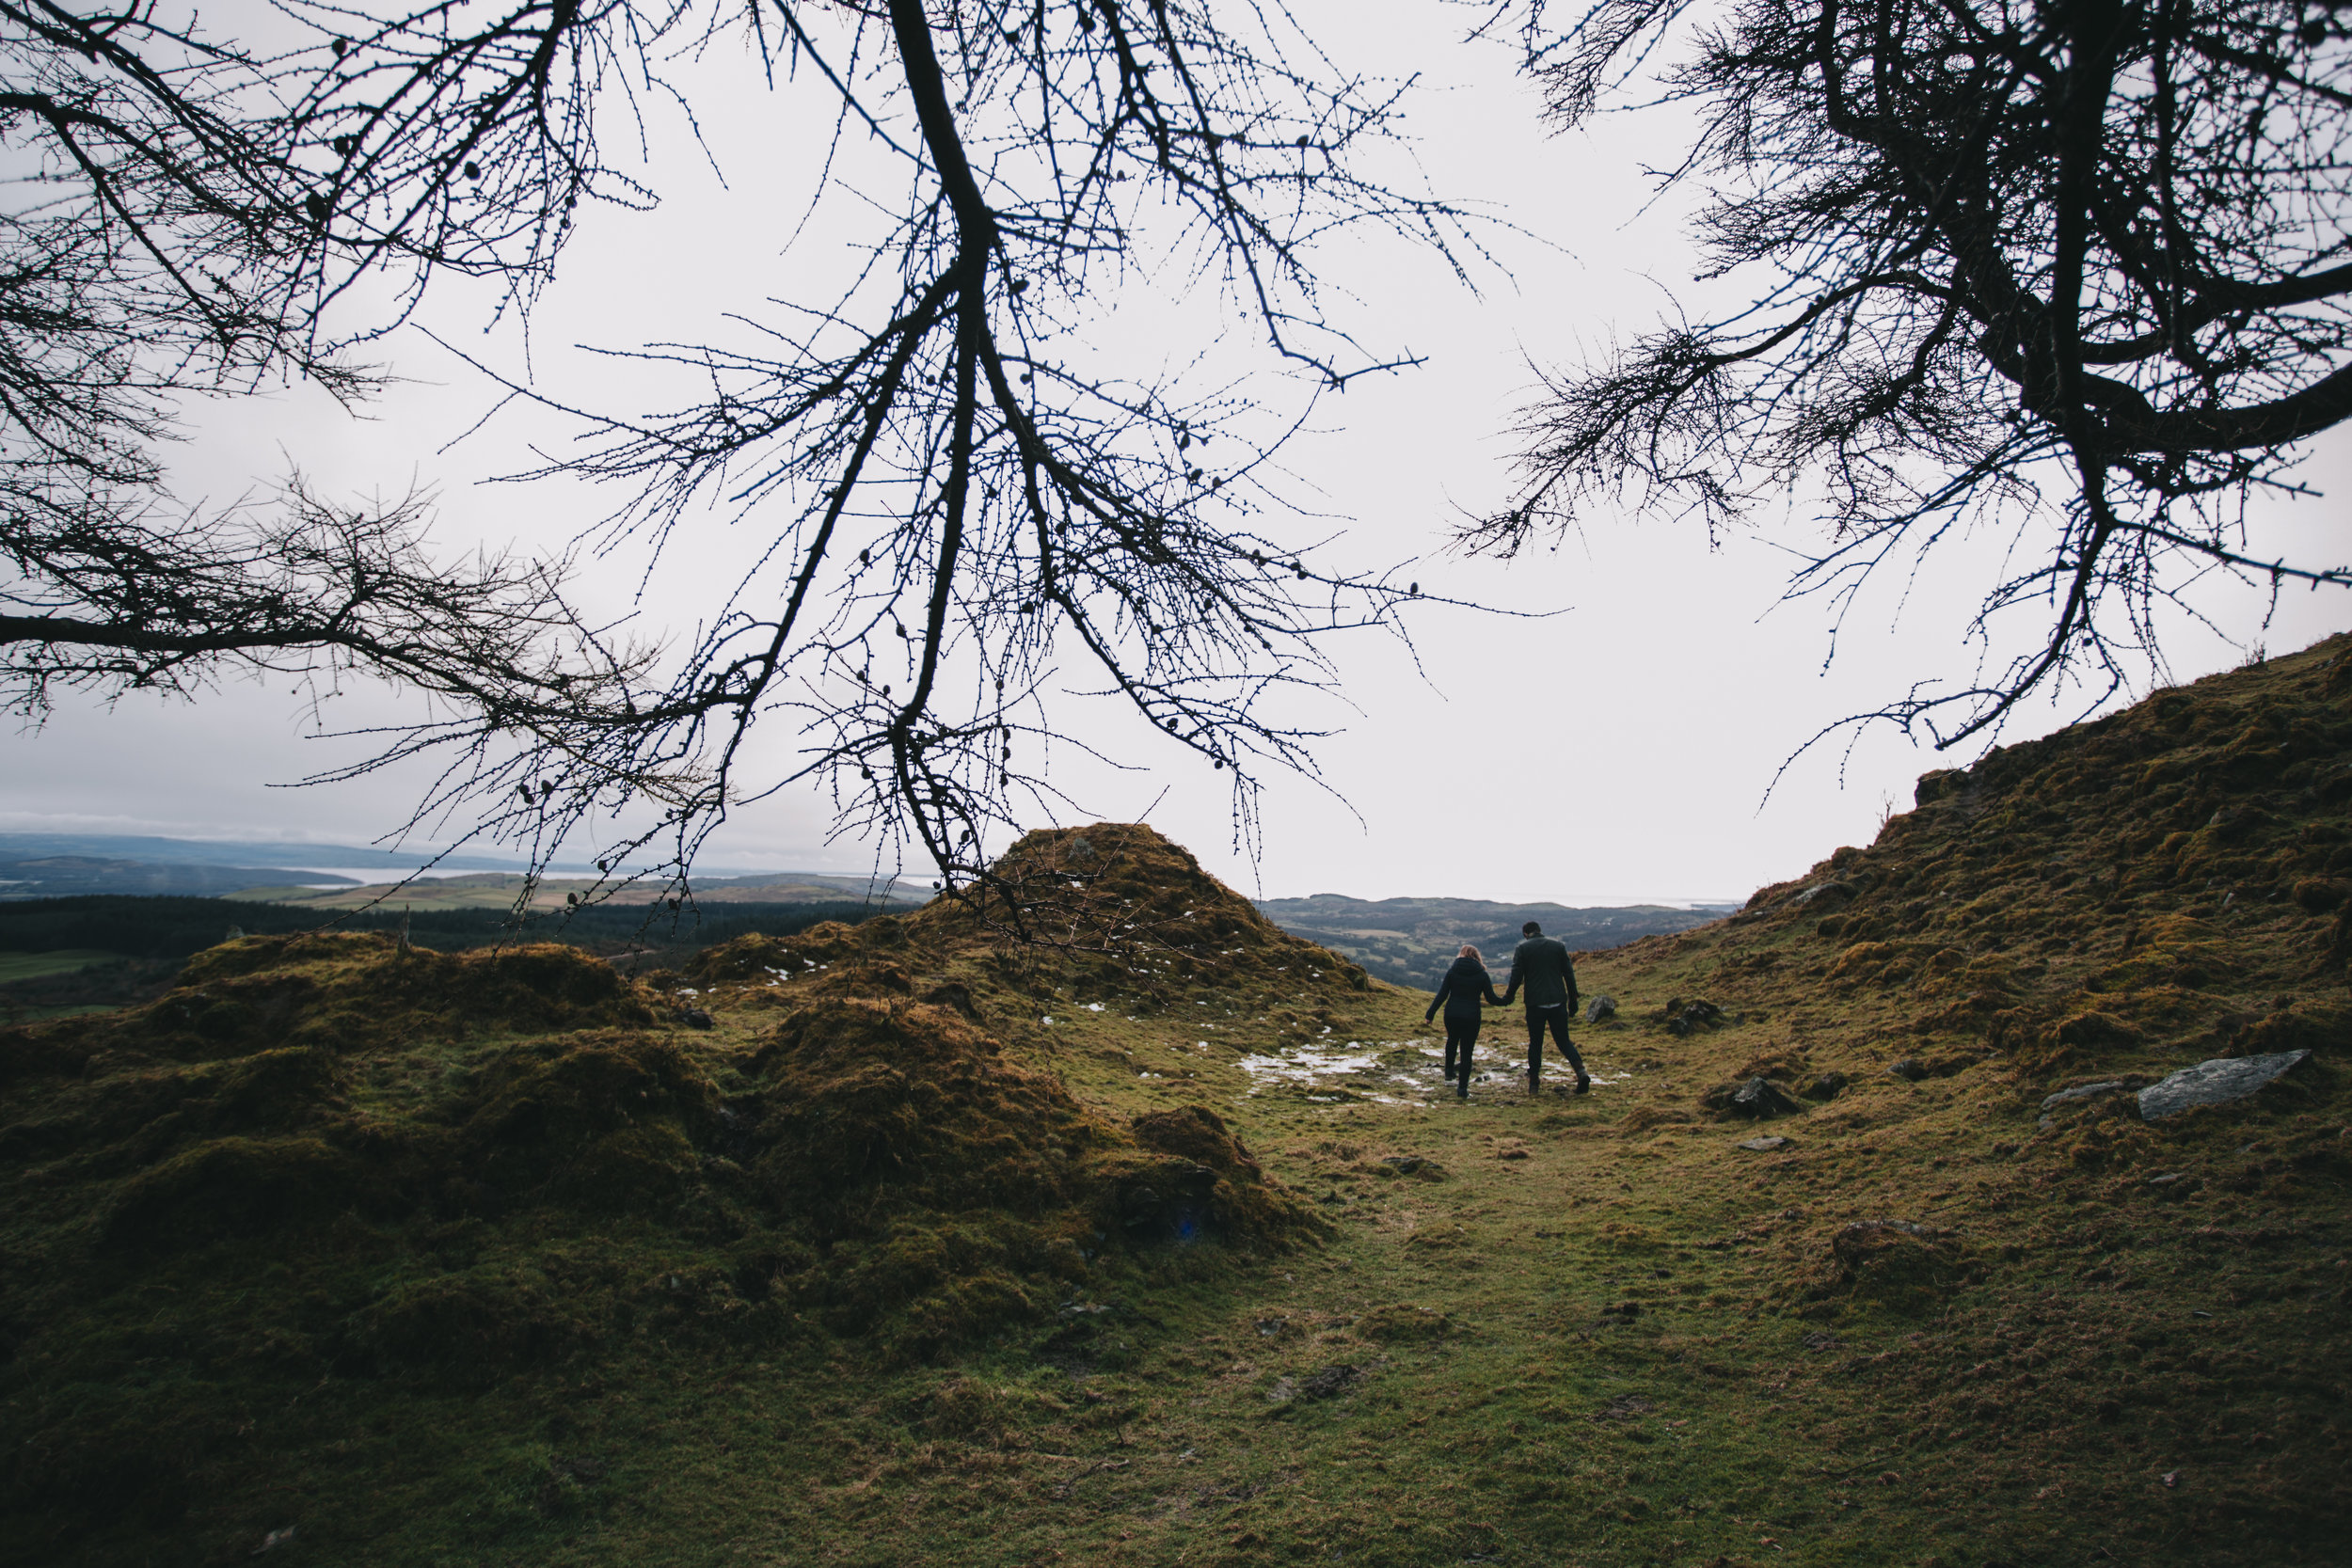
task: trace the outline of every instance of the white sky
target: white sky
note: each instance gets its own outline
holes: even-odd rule
[[[1651,208],[1640,164],[1674,157],[1684,128],[1671,111],[1608,117],[1590,133],[1547,140],[1506,52],[1455,43],[1462,9],[1426,4],[1331,5],[1334,58],[1372,73],[1422,73],[1411,122],[1430,186],[1508,220],[1472,297],[1426,255],[1388,241],[1333,249],[1324,272],[1370,347],[1426,354],[1422,369],[1354,383],[1286,454],[1299,499],[1345,522],[1344,554],[1368,564],[1409,560],[1423,588],[1548,618],[1520,620],[1430,608],[1413,622],[1420,665],[1377,633],[1336,645],[1349,702],[1311,717],[1343,730],[1317,752],[1331,793],[1278,777],[1264,800],[1265,856],[1257,869],[1232,852],[1223,776],[1112,708],[1074,702],[1060,717],[1128,770],[1059,768],[1055,778],[1097,818],[1149,819],[1245,893],[1450,895],[1587,903],[1737,897],[1873,833],[1888,800],[1907,808],[1915,774],[1953,763],[1886,731],[1813,751],[1764,796],[1784,758],[1824,725],[1898,695],[1914,677],[1970,673],[1961,633],[2006,541],[1965,540],[1909,585],[1890,580],[1849,620],[1832,664],[1824,612],[1809,603],[1774,608],[1793,546],[1813,537],[1804,515],[1772,517],[1712,551],[1697,524],[1597,522],[1580,538],[1510,565],[1439,557],[1448,523],[1503,497],[1512,422],[1539,364],[1562,365],[1695,297],[1678,203]],[[644,376],[578,347],[729,340],[728,311],[775,318],[769,296],[830,299],[856,209],[843,200],[782,253],[808,197],[831,106],[814,77],[770,94],[739,61],[713,57],[686,74],[726,185],[673,133],[657,135],[658,215],[599,214],[577,242],[525,344],[511,322],[487,331],[487,300],[444,289],[429,318],[444,337],[578,404],[630,416],[675,405]],[[278,788],[351,753],[346,742],[310,739],[285,689],[238,682],[198,704],[63,705],[40,734],[10,736],[0,781],[0,828],[366,842],[404,820],[423,779],[413,771],[332,788]],[[177,468],[182,494],[226,499],[297,464],[333,490],[398,492],[418,482],[439,492],[438,545],[559,547],[619,497],[483,483],[570,435],[559,420],[510,411],[453,447],[498,394],[421,334],[385,349],[405,383],[357,421],[300,391],[201,413]],[[2352,624],[2346,594],[2289,593],[2265,631],[2265,595],[2216,583],[2201,604],[2216,629],[2177,625],[2168,647],[2177,680],[2236,665],[2254,642],[2283,653]],[[704,865],[862,869],[870,850],[824,841],[828,815],[817,800],[782,796],[733,823]],[[676,546],[644,606],[646,625],[688,630],[752,539],[709,528]],[[2307,558],[2342,553],[2339,499],[2273,504],[2257,518],[2256,549]],[[625,607],[643,558],[624,555],[597,567],[587,586],[600,607]],[[2302,477],[2339,495],[2352,476],[2352,439],[2328,443]],[[2028,708],[2006,737],[2020,740],[2077,716],[2075,705]],[[355,726],[405,711],[379,692],[343,700]],[[1328,519],[1264,520],[1276,537],[1319,538]],[[1177,307],[1179,323],[1218,314],[1206,293]]]

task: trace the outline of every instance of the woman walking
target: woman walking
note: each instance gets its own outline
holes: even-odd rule
[[[1456,1085],[1457,1098],[1467,1100],[1473,1047],[1482,1027],[1481,1004],[1502,1006],[1477,948],[1465,944],[1443,978],[1423,1020],[1428,1023],[1441,1005],[1445,1009],[1447,1079]]]

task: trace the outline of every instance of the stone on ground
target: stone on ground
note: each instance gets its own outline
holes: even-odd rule
[[[2224,1103],[2251,1095],[2310,1055],[2308,1049],[2232,1059],[2212,1059],[2174,1073],[2138,1092],[2137,1104],[2144,1120],[2157,1120],[2195,1107]]]

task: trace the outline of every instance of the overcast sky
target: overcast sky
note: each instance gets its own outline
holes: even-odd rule
[[[1404,562],[1425,587],[1514,614],[1428,608],[1411,621],[1412,650],[1375,633],[1336,645],[1347,700],[1323,710],[1322,781],[1272,780],[1261,865],[1235,855],[1222,776],[1107,705],[1073,703],[1062,716],[1125,769],[1060,765],[1055,780],[1083,805],[1060,820],[1148,818],[1245,893],[1453,895],[1585,903],[1735,898],[1871,834],[1922,770],[1953,764],[1886,730],[1815,748],[1772,784],[1786,758],[1825,725],[1898,695],[1914,677],[1969,674],[1965,620],[1999,566],[2006,538],[1963,540],[1913,581],[1888,581],[1847,620],[1832,663],[1825,612],[1811,603],[1776,606],[1795,546],[1813,536],[1800,509],[1712,547],[1697,524],[1596,519],[1581,537],[1508,565],[1441,556],[1446,528],[1504,496],[1513,421],[1540,366],[1566,365],[1697,297],[1679,199],[1653,202],[1642,164],[1672,159],[1688,128],[1673,110],[1607,117],[1589,133],[1548,139],[1505,51],[1454,41],[1464,12],[1443,5],[1333,5],[1329,52],[1349,69],[1421,76],[1411,118],[1422,177],[1497,219],[1474,294],[1427,254],[1388,240],[1333,245],[1324,274],[1370,347],[1426,355],[1422,369],[1353,383],[1286,452],[1294,500],[1327,515],[1263,520],[1267,532],[1305,542],[1343,526],[1341,554],[1370,565]],[[642,375],[583,350],[725,338],[727,311],[759,315],[770,297],[825,299],[854,238],[855,202],[835,199],[786,248],[812,193],[831,107],[814,78],[769,89],[740,60],[715,55],[685,72],[719,170],[657,123],[650,180],[665,197],[657,215],[596,214],[524,337],[480,295],[443,290],[427,319],[444,338],[579,404],[626,415],[664,406]],[[279,788],[352,753],[350,742],[312,738],[284,687],[236,682],[192,706],[132,697],[108,709],[67,700],[40,734],[12,736],[0,784],[0,828],[367,842],[404,821],[423,780],[409,772],[331,788]],[[469,435],[497,391],[419,332],[382,350],[403,383],[357,420],[297,390],[197,414],[175,472],[181,495],[226,499],[297,464],[333,490],[438,492],[438,545],[560,548],[619,498],[485,483],[573,433],[552,417],[508,410]],[[2212,626],[2171,626],[2171,675],[2184,680],[2237,664],[2257,642],[2284,653],[2352,622],[2346,594],[2290,593],[2265,630],[2265,595],[2217,580],[2199,601]],[[826,842],[827,813],[814,798],[779,797],[737,820],[713,846],[707,867],[861,868],[871,847]],[[754,539],[713,528],[676,546],[639,610],[649,627],[689,626]],[[2259,549],[2340,557],[2341,501],[2272,502],[2257,515]],[[604,609],[628,606],[644,559],[626,552],[593,568],[586,586]],[[2339,495],[2352,480],[2352,441],[2319,451],[2302,477]],[[2077,716],[2082,697],[2027,708],[2006,737],[2023,739]],[[356,727],[406,711],[378,692],[342,698],[338,721]],[[1217,307],[1206,293],[1175,307],[1207,332]]]

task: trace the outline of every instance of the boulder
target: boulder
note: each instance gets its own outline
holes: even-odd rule
[[[2251,1095],[2310,1055],[2308,1049],[2277,1053],[2209,1060],[2174,1073],[2139,1091],[2137,1102],[2142,1118],[2153,1121],[2199,1106],[2224,1103]]]
[[[1916,1083],[1927,1079],[1931,1074],[1927,1067],[1915,1058],[1903,1058],[1892,1064],[1887,1069],[1888,1073],[1909,1082]]]
[[[1614,1017],[1617,1011],[1617,1005],[1613,997],[1605,995],[1597,995],[1588,1002],[1583,1011],[1584,1020],[1588,1023],[1596,1023],[1603,1020]]]
[[[1835,1099],[1849,1085],[1850,1079],[1841,1072],[1833,1070],[1819,1075],[1806,1085],[1802,1091],[1805,1098],[1824,1101]]]
[[[1734,1114],[1758,1119],[1766,1119],[1794,1114],[1803,1108],[1763,1075],[1750,1079],[1732,1094],[1728,1107]]]
[[[1764,1135],[1741,1141],[1737,1147],[1742,1149],[1756,1152],[1772,1152],[1789,1147],[1793,1141],[1785,1136],[1773,1135]]]

